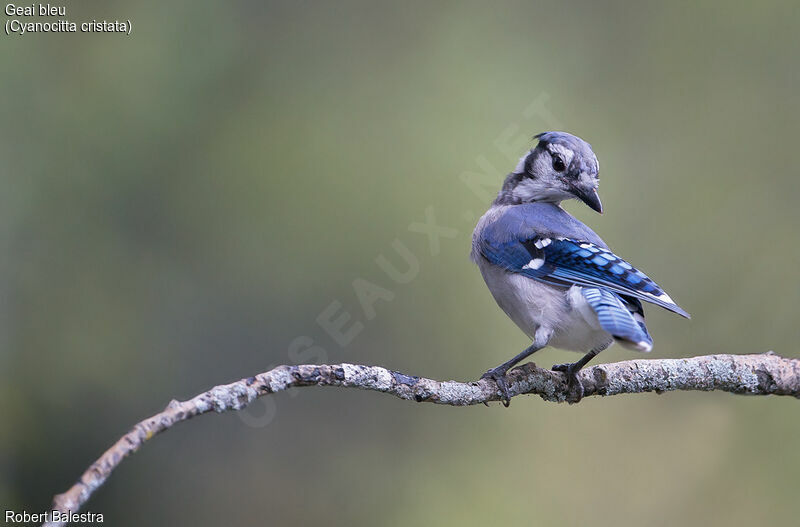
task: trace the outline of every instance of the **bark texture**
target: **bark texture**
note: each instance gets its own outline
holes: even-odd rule
[[[472,382],[442,381],[403,374],[380,367],[341,363],[332,365],[311,365],[279,366],[269,371],[229,384],[217,386],[186,401],[171,401],[163,411],[138,423],[92,464],[72,487],[54,498],[53,510],[77,512],[106,480],[123,459],[136,451],[148,440],[178,423],[204,413],[240,410],[257,398],[293,387],[312,386],[337,386],[383,392],[405,400],[455,406],[465,406],[501,400],[495,381],[484,379]],[[578,374],[586,396],[683,390],[713,391],[720,390],[739,394],[760,395],[787,395],[800,398],[800,359],[785,358],[770,352],[756,355],[711,355],[683,359],[633,360],[587,367]],[[570,394],[563,374],[528,363],[511,370],[507,377],[511,395],[536,394],[546,401],[565,402]],[[60,522],[46,522],[45,526],[65,525]]]

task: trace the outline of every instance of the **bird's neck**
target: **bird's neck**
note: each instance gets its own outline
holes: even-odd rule
[[[529,203],[549,203],[559,206],[562,201],[569,198],[562,191],[555,191],[542,182],[533,180],[523,181],[527,176],[522,173],[511,173],[506,178],[502,187],[492,205],[519,205]]]

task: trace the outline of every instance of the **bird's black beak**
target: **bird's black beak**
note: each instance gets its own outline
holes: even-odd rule
[[[597,212],[602,214],[602,205],[598,194],[596,189],[592,188],[587,190],[577,189],[576,188],[575,195],[589,207]]]

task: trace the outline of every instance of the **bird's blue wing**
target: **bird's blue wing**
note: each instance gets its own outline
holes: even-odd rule
[[[523,240],[511,240],[500,243],[493,243],[485,237],[481,242],[480,250],[484,257],[492,263],[512,272],[516,272],[537,280],[555,285],[568,286],[574,285],[602,288],[658,305],[685,317],[690,318],[688,313],[675,303],[653,280],[607,249],[596,244],[576,239],[533,236]]]

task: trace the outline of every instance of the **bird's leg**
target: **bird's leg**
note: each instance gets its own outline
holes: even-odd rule
[[[584,394],[584,389],[576,374],[605,347],[593,349],[580,359],[574,363],[557,364],[552,367],[552,370],[564,372],[567,379],[569,392],[567,399],[569,403],[576,403],[580,401]]]
[[[481,376],[481,379],[488,378],[493,379],[496,383],[502,395],[501,401],[506,408],[510,405],[510,396],[505,376],[509,369],[518,363],[543,347],[535,342],[526,349],[511,359],[496,367],[489,370]]]

